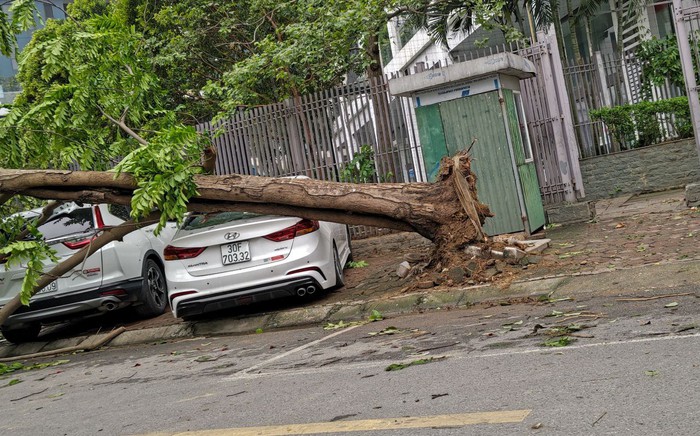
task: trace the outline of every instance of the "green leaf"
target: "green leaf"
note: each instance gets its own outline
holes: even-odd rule
[[[68,363],[71,361],[67,360],[57,360],[50,362],[33,364],[33,365],[26,366],[22,369],[27,370],[29,370],[44,369],[44,368],[56,366]]]
[[[20,379],[12,379],[8,382],[7,386],[12,386],[24,382]]]
[[[443,356],[441,357],[432,357],[425,359],[420,359],[416,360],[406,363],[396,363],[388,365],[385,369],[385,371],[395,371],[402,370],[409,367],[413,366],[426,364],[436,362],[447,358]]]
[[[552,347],[564,347],[569,345],[575,341],[575,338],[572,338],[568,336],[563,336],[563,337],[552,339],[546,341],[542,344],[543,346]]]
[[[25,367],[24,366],[23,364],[19,362],[15,362],[10,364],[0,363],[0,375],[1,375],[13,372],[21,369]]]
[[[375,321],[379,321],[384,319],[382,314],[377,310],[372,310],[372,312],[369,318],[369,320],[373,322]]]
[[[668,308],[673,308],[678,306],[680,304],[677,302],[672,302],[667,304],[663,307]]]
[[[368,264],[366,261],[362,260],[358,261],[351,261],[347,263],[348,268],[363,268],[368,266]]]

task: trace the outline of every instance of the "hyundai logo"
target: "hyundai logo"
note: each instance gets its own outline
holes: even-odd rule
[[[224,237],[227,240],[234,240],[236,239],[241,235],[237,232],[229,232],[225,234]]]

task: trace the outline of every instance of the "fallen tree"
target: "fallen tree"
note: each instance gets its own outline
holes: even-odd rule
[[[312,218],[349,224],[360,224],[416,232],[436,243],[442,243],[456,238],[468,243],[484,239],[481,226],[490,213],[487,206],[478,202],[476,194],[476,177],[471,171],[469,158],[464,152],[453,159],[444,159],[439,179],[436,183],[351,184],[292,178],[273,178],[239,175],[214,176],[210,175],[194,176],[199,195],[190,199],[189,210],[204,212],[237,210]],[[130,204],[137,182],[128,174],[121,174],[115,177],[114,173],[46,170],[14,170],[0,169],[0,194],[19,194],[44,199],[98,203]]]
[[[197,212],[212,212],[239,210],[259,213],[294,216],[351,224],[361,224],[416,232],[436,243],[431,263],[447,267],[463,258],[463,249],[470,244],[486,241],[482,226],[486,217],[491,216],[488,207],[477,200],[476,176],[472,173],[468,154],[464,152],[452,158],[444,158],[437,183],[385,184],[350,184],[291,178],[269,178],[239,175],[214,176],[200,175],[195,177],[198,195],[189,200],[188,209]],[[93,203],[130,204],[137,185],[133,177],[124,173],[68,171],[44,170],[16,170],[0,169],[0,199],[6,201],[13,195],[24,195],[44,199]],[[136,228],[153,223],[161,214],[155,213],[138,222],[128,221],[121,225],[105,231],[88,246],[40,277],[27,299],[61,275],[68,272],[101,247],[114,240],[118,240]],[[20,305],[20,294],[0,309],[0,326]]]

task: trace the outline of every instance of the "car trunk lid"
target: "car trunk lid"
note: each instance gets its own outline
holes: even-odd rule
[[[285,259],[291,252],[294,240],[294,234],[280,234],[300,222],[299,218],[268,216],[227,212],[218,214],[210,219],[188,220],[174,238],[166,252],[166,257],[178,250],[178,259],[192,276],[202,276],[251,268]]]

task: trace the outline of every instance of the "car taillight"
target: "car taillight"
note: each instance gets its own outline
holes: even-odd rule
[[[105,226],[103,218],[99,206],[94,206],[95,220],[97,229],[104,229]]]
[[[198,256],[204,251],[206,247],[198,247],[192,248],[176,247],[169,245],[165,247],[163,254],[165,260],[170,260],[187,259],[194,258]]]
[[[63,245],[70,249],[75,250],[83,248],[89,245],[91,241],[95,239],[98,236],[93,236],[93,237],[80,240],[67,242],[63,242]],[[98,205],[93,207],[95,219],[95,225],[98,230],[104,229],[105,227],[104,221]]]
[[[64,245],[68,248],[74,250],[80,249],[89,245],[91,241],[95,239],[95,237],[91,237],[93,238],[89,238],[77,241],[67,242],[63,242],[63,246]]]
[[[292,239],[297,236],[301,236],[315,231],[319,229],[319,222],[315,220],[303,219],[294,225],[273,233],[264,236],[264,238],[275,242],[280,242]]]

